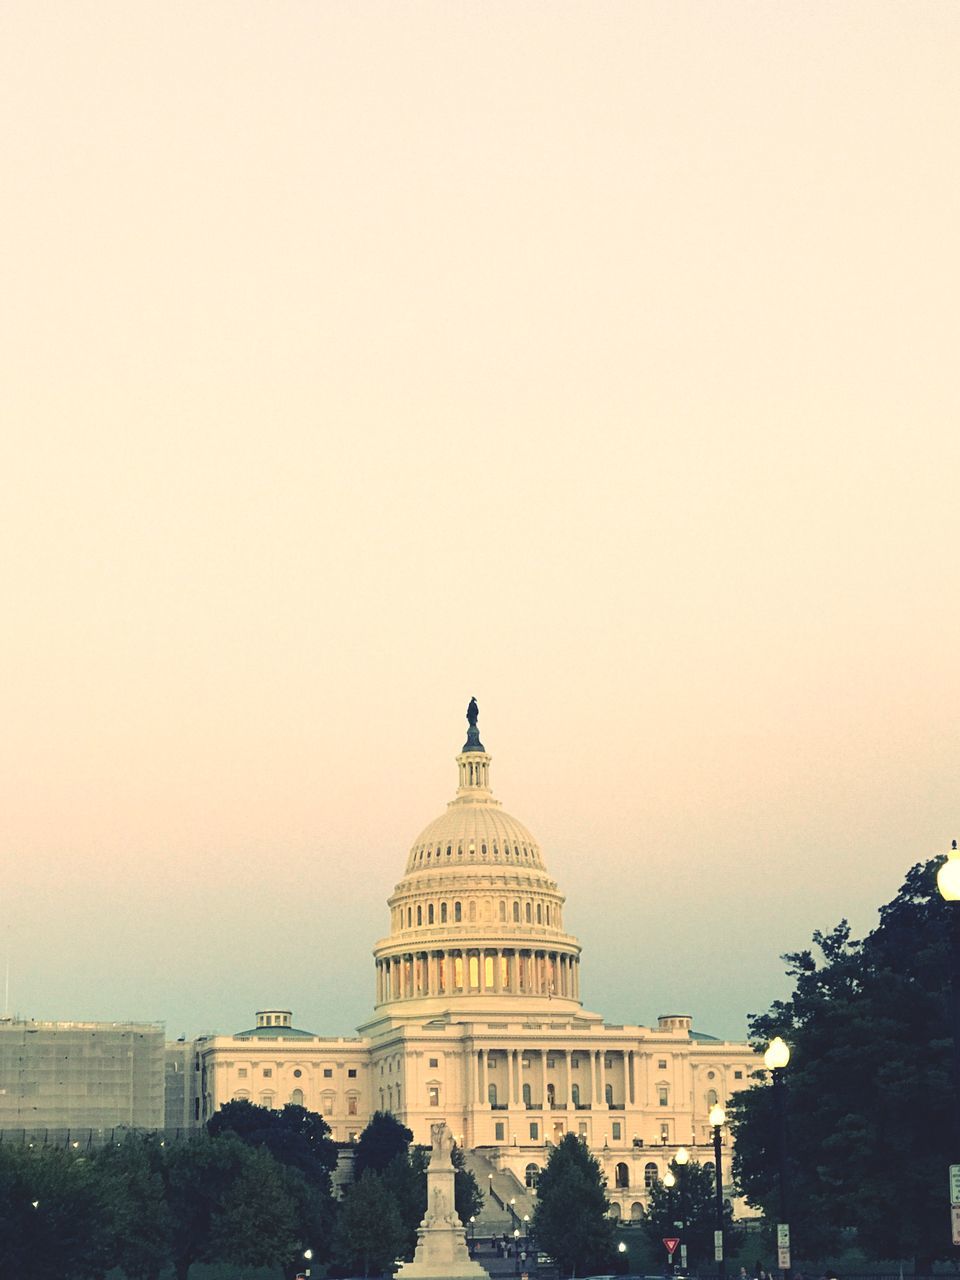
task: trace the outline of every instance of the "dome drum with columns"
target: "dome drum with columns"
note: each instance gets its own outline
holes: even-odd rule
[[[488,1013],[505,997],[515,1013],[518,999],[539,1002],[549,999],[556,1009],[579,1007],[579,942],[563,931],[563,897],[545,869],[537,842],[523,825],[504,811],[490,789],[490,757],[483,748],[476,725],[476,703],[470,702],[473,714],[465,746],[457,757],[459,786],[446,811],[423,830],[411,848],[405,874],[389,900],[392,933],[375,945],[378,1012],[402,1015],[438,1002],[461,1013],[472,1008]]]

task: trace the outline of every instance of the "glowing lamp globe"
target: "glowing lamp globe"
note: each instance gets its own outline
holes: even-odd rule
[[[675,1160],[677,1164],[682,1166],[687,1164],[689,1160],[689,1153],[686,1148],[681,1147],[676,1151]]]
[[[725,1122],[725,1112],[723,1107],[718,1104],[712,1107],[709,1114],[709,1122],[711,1126],[717,1127],[722,1126]]]
[[[770,1043],[764,1054],[764,1062],[766,1067],[771,1070],[781,1069],[787,1066],[790,1058],[790,1049],[781,1037],[775,1037]]]
[[[676,1181],[674,1174],[668,1169],[664,1176],[663,1181],[664,1185],[668,1188],[671,1188],[675,1185]]]
[[[957,849],[957,842],[953,841],[953,847],[947,855],[947,859],[941,866],[937,874],[937,883],[940,894],[947,901],[955,901],[960,900],[960,853]]]

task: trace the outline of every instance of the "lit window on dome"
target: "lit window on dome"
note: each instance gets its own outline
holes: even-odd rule
[[[475,844],[471,841],[469,848],[469,853],[474,855],[475,851]]]

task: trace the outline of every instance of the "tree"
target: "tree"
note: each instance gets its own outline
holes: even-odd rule
[[[674,1161],[669,1165],[677,1183],[670,1189],[661,1181],[655,1181],[650,1190],[647,1212],[643,1222],[643,1230],[651,1244],[661,1251],[664,1237],[680,1236],[688,1251],[688,1266],[713,1260],[716,1223],[715,1173],[692,1160],[682,1167]],[[727,1257],[735,1255],[732,1209],[729,1202],[724,1202],[724,1224]],[[682,1232],[675,1227],[678,1221],[685,1223]]]
[[[354,1180],[358,1182],[368,1168],[380,1174],[399,1155],[407,1156],[413,1136],[412,1131],[404,1126],[389,1112],[376,1111],[357,1139],[354,1158]]]
[[[533,1224],[538,1244],[555,1259],[562,1272],[573,1276],[608,1269],[614,1254],[614,1228],[606,1215],[610,1205],[605,1194],[606,1183],[599,1164],[580,1138],[567,1133],[552,1151],[538,1182],[538,1200],[534,1213]]]
[[[912,867],[897,897],[880,910],[880,924],[862,941],[853,940],[847,921],[813,937],[814,948],[784,956],[788,975],[796,981],[793,996],[750,1020],[751,1035],[759,1049],[774,1035],[783,1035],[792,1049],[787,1081],[789,1213],[795,1249],[808,1256],[833,1247],[841,1230],[854,1229],[860,1247],[873,1259],[914,1257],[918,1272],[952,1253],[944,1187],[951,1151],[953,1091],[948,991],[951,966],[949,947],[952,908],[941,899],[934,884],[939,859]],[[774,1218],[777,1208],[777,1124],[771,1088],[758,1086],[737,1095],[728,1110],[736,1141],[735,1175],[747,1199]]]
[[[265,1147],[279,1162],[297,1169],[320,1191],[328,1196],[332,1193],[331,1174],[337,1163],[336,1144],[331,1140],[329,1126],[321,1115],[294,1104],[288,1104],[280,1110],[273,1110],[254,1104],[248,1100],[235,1100],[223,1105],[207,1123],[207,1132],[214,1138],[230,1131],[248,1145]]]
[[[363,1276],[389,1269],[403,1246],[404,1230],[393,1196],[384,1187],[380,1176],[368,1168],[358,1181],[348,1187],[344,1195],[334,1233],[333,1252],[338,1265],[350,1272],[360,1271]]]
[[[172,1219],[171,1250],[177,1280],[186,1280],[192,1263],[211,1260],[215,1228],[227,1210],[234,1185],[255,1153],[234,1134],[227,1133],[215,1139],[203,1134],[189,1141],[166,1148],[167,1155],[164,1167],[165,1195]]]
[[[483,1198],[473,1172],[465,1168],[465,1156],[462,1148],[455,1143],[451,1152],[451,1159],[455,1169],[455,1209],[465,1227],[473,1217],[480,1214],[483,1208]]]
[[[277,1263],[288,1264],[301,1248],[294,1204],[284,1179],[283,1167],[263,1148],[247,1150],[229,1187],[229,1191],[211,1213],[210,1232],[206,1252],[209,1259],[246,1266],[264,1266]]]
[[[109,1144],[94,1155],[92,1161],[93,1172],[99,1181],[103,1201],[109,1214],[110,1262],[132,1280],[155,1280],[170,1258],[171,1219],[165,1198],[163,1173],[164,1153],[157,1136],[129,1133],[119,1145]]]

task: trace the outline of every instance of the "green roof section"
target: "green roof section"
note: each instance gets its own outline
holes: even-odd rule
[[[261,1026],[235,1033],[234,1038],[246,1039],[253,1038],[273,1039],[290,1038],[316,1038],[315,1033],[289,1026],[277,1025]]]

